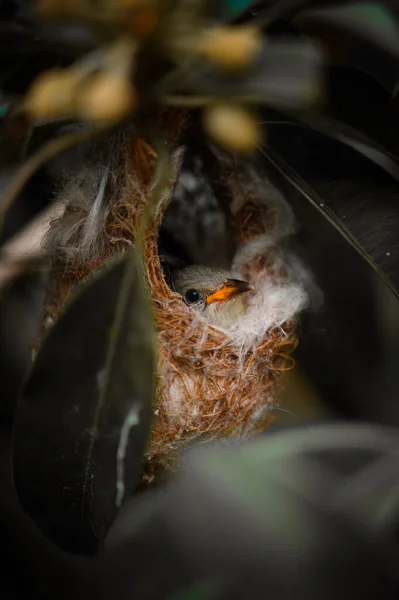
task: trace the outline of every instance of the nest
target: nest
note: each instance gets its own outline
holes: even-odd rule
[[[281,196],[257,176],[253,169],[235,165],[232,159],[220,156],[219,165],[220,181],[228,192],[231,217],[236,235],[237,251],[233,266],[233,274],[252,283],[258,291],[249,298],[246,314],[228,331],[210,326],[169,287],[158,251],[158,231],[168,204],[180,163],[177,142],[180,126],[169,133],[174,161],[173,174],[143,242],[144,267],[152,297],[159,338],[158,394],[154,421],[146,457],[152,467],[166,465],[180,447],[197,440],[243,436],[261,431],[273,416],[276,383],[281,373],[292,366],[291,353],[296,344],[296,316],[306,303],[305,272],[296,260],[285,252],[283,241],[292,231],[293,221],[291,211]],[[84,256],[75,253],[64,253],[53,278],[53,285],[47,301],[47,313],[54,319],[73,287],[93,269],[108,259],[132,246],[150,191],[154,184],[156,155],[147,143],[127,133],[118,144],[118,185],[107,204],[96,243],[97,253]],[[78,247],[82,238],[86,214],[69,245]],[[67,214],[53,225],[53,237],[48,241],[56,245],[57,231]]]

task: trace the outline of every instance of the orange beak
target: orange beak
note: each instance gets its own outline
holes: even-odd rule
[[[254,290],[254,287],[247,282],[239,280],[234,279],[230,279],[225,282],[221,288],[206,298],[206,303],[209,304],[216,302],[224,302],[233,298],[245,292]]]

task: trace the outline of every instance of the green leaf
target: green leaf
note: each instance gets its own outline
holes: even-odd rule
[[[169,597],[167,600],[216,600],[219,596],[217,592],[216,586],[211,584],[208,582],[201,582],[183,589]]]
[[[0,598],[19,598],[27,595],[31,598],[60,598],[59,580],[63,581],[62,597],[72,597],[78,600],[87,600],[87,589],[95,590],[98,574],[93,575],[93,567],[87,559],[73,558],[63,553],[49,542],[41,533],[20,506],[13,484],[11,469],[11,448],[13,416],[17,400],[31,363],[32,344],[37,334],[38,322],[44,296],[44,275],[42,269],[38,269],[36,263],[36,270],[26,269],[0,290],[0,452],[0,521],[2,553],[2,561],[0,569]]]
[[[347,597],[363,599],[372,588],[371,597],[393,597],[387,591],[397,570],[395,546],[379,535],[381,520],[374,517],[383,511],[385,497],[378,487],[382,482],[384,491],[396,498],[398,443],[396,430],[363,425],[336,423],[276,432],[239,444],[207,445],[191,450],[181,463],[179,470],[168,485],[133,501],[118,518],[111,545],[103,553],[111,575],[107,582],[111,590],[123,590],[126,598],[182,600],[186,598],[216,598],[234,600],[269,597],[298,599]],[[136,516],[146,502],[153,507],[152,513],[138,525]],[[384,525],[395,522],[397,512],[392,506]],[[383,473],[377,468],[382,463]]]
[[[246,9],[250,8],[251,4],[254,4],[253,0],[225,0],[223,3],[223,15],[227,18],[233,18],[235,17]]]
[[[373,160],[373,153],[366,157],[353,143],[353,149],[326,136],[294,123],[268,124],[269,143],[263,152],[268,164],[268,170],[274,182],[285,194],[287,198],[299,211],[304,200],[309,201],[313,207],[322,213],[383,279],[395,293],[399,296],[399,272],[398,267],[399,249],[397,242],[399,228],[398,181],[398,164],[380,149],[375,150],[386,165]],[[387,174],[392,166],[394,178]],[[334,137],[340,139],[338,133]]]
[[[44,296],[44,289],[45,278],[42,270],[35,264],[36,270],[28,271],[29,265],[25,268],[21,267],[21,272],[14,277],[11,281],[1,286],[0,293],[0,386],[1,390],[0,407],[0,433],[6,435],[8,439],[11,434],[13,418],[18,398],[25,380],[29,372],[32,352],[32,345],[37,334],[38,323]],[[11,484],[11,473],[8,461],[7,466],[7,482],[3,478],[0,482],[3,498],[6,491],[7,484]]]
[[[45,533],[63,548],[82,553],[93,553],[102,541],[124,498],[133,493],[141,473],[141,463],[150,425],[154,395],[155,351],[155,329],[140,264],[135,252],[131,251],[86,284],[44,341],[18,411],[15,428],[14,459],[15,480],[21,503]]]

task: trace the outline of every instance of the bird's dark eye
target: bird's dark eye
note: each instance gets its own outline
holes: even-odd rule
[[[194,289],[189,289],[185,294],[185,299],[187,303],[192,304],[197,303],[200,299],[201,295],[199,291]]]

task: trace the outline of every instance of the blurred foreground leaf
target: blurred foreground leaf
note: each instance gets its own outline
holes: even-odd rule
[[[0,568],[0,597],[5,600],[17,600],[26,597],[36,600],[44,598],[68,598],[85,599],[89,598],[88,589],[94,589],[95,581],[92,576],[93,566],[86,561],[76,560],[63,554],[42,536],[28,516],[22,510],[13,486],[11,463],[11,454],[12,424],[16,401],[31,364],[32,344],[37,334],[38,321],[44,295],[44,280],[42,271],[25,271],[0,291],[0,487],[0,541],[2,557]],[[60,590],[60,580],[64,582]]]
[[[12,282],[5,285],[0,291],[0,381],[1,389],[0,412],[0,423],[3,427],[6,422],[11,428],[17,397],[21,390],[23,382],[29,371],[32,353],[32,345],[37,334],[39,316],[44,296],[44,278],[41,272],[31,273],[27,272],[17,276]]]
[[[145,498],[133,500],[118,517],[109,534],[105,547],[107,582],[113,590],[125,590],[119,597],[138,597],[142,600],[188,598],[202,587],[208,592],[199,597],[232,600],[268,597],[278,600],[350,597],[354,599],[369,598],[395,598],[397,593],[395,546],[390,527],[397,516],[397,510],[385,510],[387,497],[397,498],[399,440],[396,430],[369,426],[335,424],[276,432],[254,441],[222,447],[215,445],[191,452],[182,462],[179,473],[168,486]]]
[[[16,419],[14,449],[14,466],[15,480],[21,503],[46,535],[62,547],[75,552],[93,553],[101,542],[117,511],[117,504],[134,490],[141,472],[141,462],[151,419],[154,394],[154,326],[138,260],[135,253],[130,253],[97,276],[81,290],[76,299],[61,317],[44,342],[25,390]]]
[[[323,56],[313,43],[307,43],[302,40],[295,40],[281,36],[278,40],[271,41],[262,50],[252,66],[243,73],[234,74],[224,73],[210,64],[199,62],[195,65],[178,73],[179,80],[178,85],[183,85],[182,92],[187,88],[200,96],[204,95],[209,104],[209,98],[227,98],[261,105],[266,104],[283,109],[287,108],[299,110],[315,103],[319,98],[323,86],[322,75]]]
[[[399,26],[399,3],[395,0],[384,2],[348,2],[343,6],[322,7],[317,9],[300,12],[294,20],[294,24],[304,33],[320,40],[327,46],[332,62],[339,64],[349,65],[369,74],[378,81],[391,93],[394,89],[398,80],[399,56],[399,42],[398,38]]]

